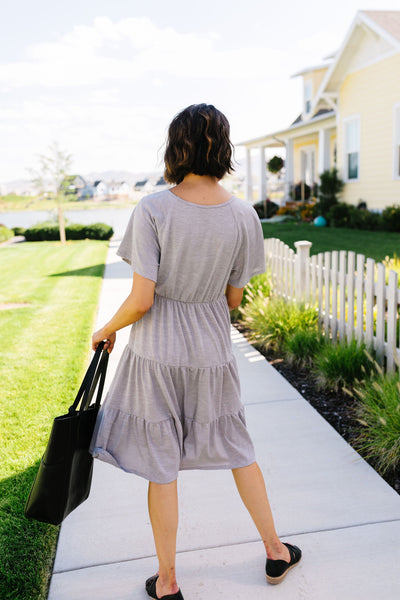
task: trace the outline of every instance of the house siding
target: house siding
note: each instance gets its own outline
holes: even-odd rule
[[[344,178],[344,120],[353,115],[360,115],[360,137],[359,180],[346,183],[341,200],[356,205],[361,200],[366,201],[369,209],[383,209],[385,206],[400,202],[400,180],[393,179],[393,106],[400,101],[400,53],[346,76],[339,92],[339,114],[337,136],[337,164],[341,177]]]

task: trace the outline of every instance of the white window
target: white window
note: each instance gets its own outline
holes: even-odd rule
[[[352,181],[359,180],[360,156],[360,117],[358,116],[344,120],[344,158],[345,162],[344,167],[345,179],[348,181]]]
[[[305,114],[309,114],[311,112],[312,94],[312,82],[310,81],[306,81],[304,85],[304,110]]]
[[[400,179],[400,102],[394,106],[394,134],[393,139],[394,143],[393,156],[393,175],[394,179]]]

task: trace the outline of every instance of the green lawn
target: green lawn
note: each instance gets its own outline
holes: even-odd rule
[[[64,412],[73,400],[90,355],[90,338],[93,327],[107,248],[107,242],[83,241],[69,243],[63,246],[56,242],[26,243],[16,246],[0,248],[0,303],[27,303],[23,308],[0,310],[0,338],[2,342],[0,357],[0,373],[1,389],[0,414],[0,599],[5,600],[41,600],[47,597],[47,586],[59,527],[28,521],[23,515],[24,505],[48,437],[53,417]]]
[[[395,233],[380,231],[366,231],[338,228],[324,228],[316,227],[311,224],[290,222],[270,224],[262,222],[264,237],[277,237],[294,249],[294,242],[300,240],[312,241],[311,254],[316,254],[323,251],[342,250],[351,250],[381,262],[387,256],[400,255],[400,233]]]

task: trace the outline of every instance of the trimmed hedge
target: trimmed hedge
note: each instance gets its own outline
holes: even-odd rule
[[[328,221],[330,226],[364,230],[377,230],[395,232],[400,232],[400,205],[387,206],[382,213],[371,211],[364,208],[357,208],[356,206],[341,202],[332,206],[327,214]]]
[[[65,226],[66,240],[80,240],[84,239],[109,240],[112,236],[114,232],[112,227],[103,223],[96,223],[91,225],[71,224]],[[50,222],[37,224],[25,230],[24,235],[27,241],[58,241],[60,238],[59,228],[58,224]]]
[[[14,235],[17,236],[24,236],[25,232],[25,228],[21,227],[13,227]]]
[[[4,242],[13,237],[14,237],[14,232],[6,227],[5,225],[0,225],[0,243],[3,242]]]

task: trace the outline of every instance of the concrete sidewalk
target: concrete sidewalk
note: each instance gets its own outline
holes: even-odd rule
[[[267,585],[264,574],[265,556],[258,534],[239,498],[230,471],[184,471],[179,476],[180,511],[177,563],[178,581],[186,600],[238,600],[278,598],[282,600],[396,600],[400,597],[400,497],[376,473],[302,397],[240,334],[233,330],[232,339],[239,367],[248,426],[254,442],[258,461],[265,477],[279,536],[298,545],[303,549],[303,561],[279,586]],[[103,463],[96,461],[90,498],[68,517],[62,525],[48,600],[145,600],[144,580],[158,570],[147,509],[147,481]],[[103,324],[113,313],[129,292],[131,285],[131,270],[115,254],[118,243],[112,240],[100,300],[98,324]],[[110,358],[109,382],[128,337],[129,327],[118,334],[117,345]]]

